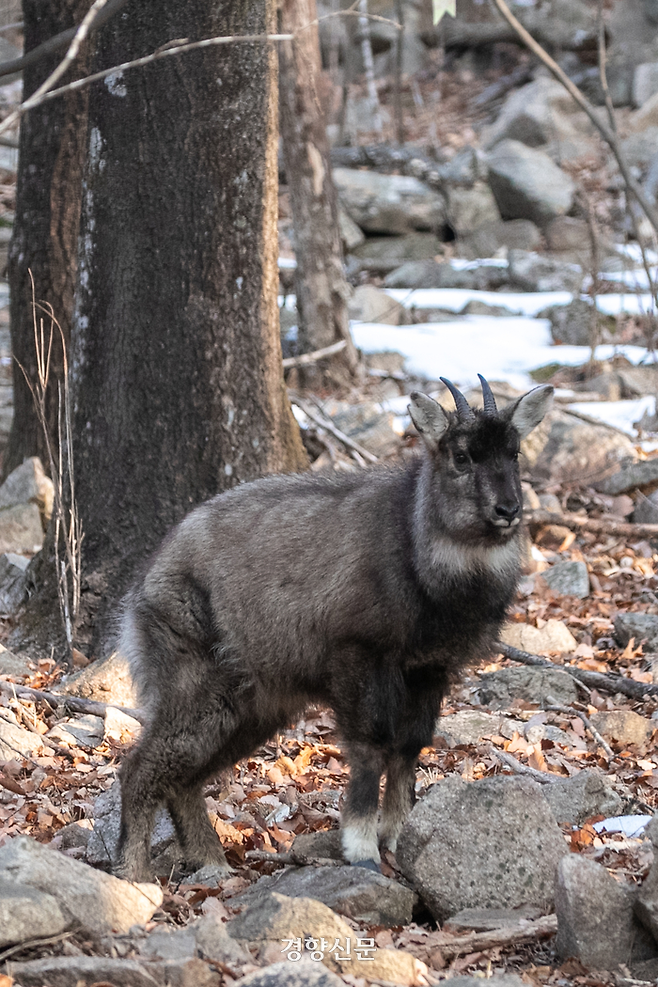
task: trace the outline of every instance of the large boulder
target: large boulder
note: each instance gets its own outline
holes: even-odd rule
[[[497,255],[499,251],[517,249],[533,251],[540,247],[542,242],[542,234],[538,227],[528,219],[519,219],[504,221],[499,219],[482,224],[477,230],[459,239],[457,246],[459,255],[469,259],[487,258]]]
[[[24,885],[0,881],[0,948],[38,938],[54,936],[66,929],[69,924],[68,918],[64,916],[56,899],[51,895]]]
[[[255,901],[265,892],[273,891],[291,898],[309,898],[322,902],[334,911],[355,920],[378,926],[389,927],[407,925],[412,921],[412,910],[418,898],[413,891],[401,884],[365,868],[346,865],[338,867],[308,867],[290,868],[271,877],[263,877],[247,891],[234,899],[236,905]]]
[[[508,256],[510,284],[525,291],[538,292],[567,291],[574,293],[580,293],[583,280],[583,271],[579,265],[567,263],[529,251],[519,250],[510,250]]]
[[[558,955],[563,958],[577,958],[586,966],[601,970],[616,970],[620,964],[628,964],[631,959],[645,959],[658,952],[656,945],[633,916],[633,894],[610,876],[605,868],[594,861],[576,854],[569,854],[560,862],[555,896],[558,930],[556,943]]]
[[[146,923],[162,903],[163,895],[160,887],[154,884],[133,884],[111,876],[44,846],[27,836],[14,837],[0,849],[0,881],[29,886],[56,899],[62,912],[69,922],[75,922],[86,932],[104,934],[113,930],[125,932],[133,925]]]
[[[479,677],[479,692],[482,703],[493,709],[508,709],[514,700],[520,700],[541,706],[552,705],[554,701],[562,705],[567,705],[576,700],[578,695],[574,679],[567,673],[556,668],[523,666],[519,668],[510,667],[487,673],[481,673]]]
[[[570,304],[551,306],[537,314],[539,318],[549,318],[551,325],[551,334],[553,341],[558,344],[586,346],[591,344],[594,310],[590,302],[579,298],[574,298]]]
[[[567,653],[573,652],[577,646],[577,642],[573,635],[562,621],[551,618],[540,628],[530,624],[513,622],[504,625],[501,631],[500,638],[504,643],[522,650],[532,653],[552,652]]]
[[[364,322],[374,322],[391,325],[401,325],[409,322],[409,314],[402,304],[392,298],[381,289],[371,285],[362,285],[356,288],[348,304],[348,312],[351,319]]]
[[[622,647],[626,646],[633,637],[637,645],[644,641],[646,645],[645,650],[649,652],[658,652],[658,615],[645,613],[629,612],[618,614],[614,619],[614,634],[616,639]]]
[[[593,126],[584,112],[580,111],[567,91],[557,80],[546,76],[538,78],[510,94],[494,124],[483,132],[483,146],[490,148],[503,139],[510,139],[521,142],[530,147],[540,147],[558,141],[580,141],[593,131]]]
[[[570,778],[559,778],[551,784],[544,786],[543,793],[551,808],[558,823],[565,823],[581,826],[591,817],[601,815],[608,817],[618,815],[623,811],[623,801],[612,787],[607,776],[592,769],[584,769]]]
[[[401,835],[396,856],[403,872],[416,889],[434,916],[441,921],[465,908],[507,908],[531,903],[549,912],[552,908],[557,864],[569,850],[538,784],[525,778],[500,776],[469,783],[458,777],[452,776],[435,784],[415,806]]]
[[[545,483],[594,481],[597,476],[609,474],[620,463],[631,462],[637,458],[637,453],[631,439],[608,427],[586,421],[561,409],[554,409],[548,413],[542,422],[521,444],[526,464],[533,482]]]
[[[369,237],[352,251],[355,257],[389,263],[398,262],[402,265],[405,261],[434,259],[442,250],[442,241],[433,233],[414,232],[401,236]]]
[[[374,172],[337,167],[332,173],[341,203],[353,220],[365,231],[371,233],[402,234],[415,230],[438,231],[445,222],[445,202],[441,194],[431,189],[416,178],[399,175],[386,175]]]
[[[528,147],[519,141],[506,139],[499,142],[488,156],[489,182],[496,199],[503,219],[529,219],[541,227],[557,216],[567,213],[571,208],[575,191],[573,180],[553,162],[543,150]]]
[[[478,229],[485,224],[499,222],[501,218],[497,203],[488,184],[484,182],[478,182],[470,188],[456,186],[449,188],[447,194],[448,206],[447,210],[449,223],[457,237],[462,237]]]

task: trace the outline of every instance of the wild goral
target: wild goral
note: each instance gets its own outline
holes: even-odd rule
[[[151,879],[150,838],[155,811],[165,803],[174,822],[189,869],[211,864],[229,869],[205,810],[202,785],[214,774],[235,764],[300,716],[310,702],[331,705],[348,751],[352,771],[341,819],[343,853],[348,862],[378,868],[380,845],[393,851],[413,799],[416,762],[421,749],[430,743],[444,693],[465,664],[488,657],[518,583],[522,498],[518,464],[519,442],[542,420],[552,401],[552,387],[539,386],[499,412],[488,384],[481,378],[485,410],[472,410],[461,393],[447,380],[457,410],[448,413],[426,394],[411,394],[410,414],[423,440],[423,454],[403,468],[378,468],[332,476],[307,474],[270,477],[236,487],[194,509],[168,536],[125,602],[121,650],[128,656],[150,717],[141,739],[121,768],[122,824],[118,873],[136,882]],[[379,785],[385,771],[386,785],[378,826]]]

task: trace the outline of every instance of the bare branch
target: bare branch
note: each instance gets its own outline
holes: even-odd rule
[[[146,718],[143,710],[122,707],[117,705],[70,695],[65,693],[55,693],[31,688],[0,680],[0,690],[22,698],[26,698],[46,702],[52,706],[64,705],[76,712],[89,713],[98,716],[104,717],[108,708],[115,708],[143,724]]]
[[[595,519],[570,513],[558,514],[546,511],[542,509],[538,509],[524,513],[524,518],[527,523],[538,524],[553,524],[563,526],[575,531],[581,530],[599,534],[611,534],[635,539],[654,538],[658,535],[658,524],[645,524],[626,522],[604,517]]]
[[[633,699],[640,700],[647,696],[658,696],[658,685],[647,683],[642,683],[616,674],[596,672],[578,668],[574,666],[562,666],[542,657],[524,651],[498,641],[495,646],[498,651],[507,658],[522,664],[539,667],[552,668],[567,673],[579,682],[591,688],[605,691],[612,694],[621,693]]]
[[[378,458],[348,436],[334,425],[331,421],[309,407],[308,404],[296,395],[290,394],[290,401],[299,407],[310,420],[320,427],[328,431],[338,439],[343,445],[357,453],[367,461],[373,464],[379,462]]]
[[[542,784],[549,784],[559,780],[558,777],[522,764],[515,758],[507,752],[501,751],[491,745],[491,751],[505,766],[510,768],[514,773],[531,777],[535,780]]]
[[[52,37],[18,58],[0,64],[0,78],[12,74],[23,71],[47,56],[65,47],[75,38],[77,27],[74,26]],[[94,20],[93,24],[89,26],[89,33],[97,30],[125,5],[128,0],[108,0],[107,4]],[[1,27],[0,32],[4,32],[10,28],[23,27],[23,21]]]
[[[308,365],[335,354],[346,348],[348,342],[344,339],[329,346],[307,353],[302,354],[298,356],[283,359],[282,364],[285,369]]]
[[[505,0],[492,0],[498,10],[524,43],[549,70],[568,92],[579,107],[583,110],[612,150],[625,183],[658,234],[658,211],[647,199],[638,183],[631,174],[617,135],[611,127],[599,118],[595,108],[576,85],[571,80],[561,68],[523,26],[512,13]]]
[[[575,715],[580,718],[586,728],[590,733],[595,741],[602,747],[609,759],[613,759],[615,755],[608,743],[596,729],[583,711],[567,706],[563,706],[554,702],[552,696],[546,696],[551,705],[544,707],[545,710],[563,713],[567,715]]]
[[[451,959],[457,956],[478,952],[496,947],[531,941],[552,936],[557,932],[557,917],[553,914],[522,924],[514,925],[484,932],[476,932],[463,936],[453,938],[437,944],[438,949],[445,959]]]

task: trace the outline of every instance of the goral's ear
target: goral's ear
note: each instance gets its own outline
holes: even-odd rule
[[[416,428],[429,448],[434,451],[437,447],[440,439],[448,427],[449,420],[443,409],[435,400],[424,394],[417,392],[412,392],[410,396],[411,402],[408,407],[409,413]]]
[[[526,437],[543,419],[552,406],[554,389],[551,385],[542,385],[535,388],[520,398],[513,407],[510,419],[522,439]]]

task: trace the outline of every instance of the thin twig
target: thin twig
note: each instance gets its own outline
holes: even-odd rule
[[[310,408],[307,403],[296,395],[291,394],[290,399],[307,417],[317,425],[333,434],[341,443],[351,450],[355,452],[368,462],[374,464],[378,462],[378,458],[348,436],[334,425],[331,421]]]
[[[548,773],[522,764],[515,758],[507,752],[501,751],[491,744],[491,751],[503,764],[511,769],[514,773],[531,777],[535,780],[542,784],[549,784],[559,780],[559,778]]]
[[[41,97],[51,90],[76,59],[82,44],[88,35],[92,26],[109,0],[95,0],[91,7],[76,30],[73,38],[66,54],[62,60],[32,95],[4,120],[0,126],[0,132],[10,128],[19,121],[21,115],[38,104]]]
[[[593,725],[585,713],[580,710],[570,707],[561,705],[554,702],[552,696],[547,696],[547,700],[552,704],[542,707],[547,711],[561,712],[567,715],[574,715],[578,716],[595,741],[602,747],[609,759],[614,759],[615,755],[612,749],[599,732]]]
[[[552,914],[524,924],[514,925],[484,932],[475,932],[467,935],[454,938],[445,942],[439,942],[437,948],[446,960],[461,955],[478,952],[501,946],[530,941],[551,936],[557,932],[557,916]]]
[[[542,46],[537,42],[512,13],[505,0],[493,0],[498,10],[525,44],[548,69],[569,93],[578,106],[584,111],[609,146],[617,162],[627,188],[633,195],[654,228],[658,234],[658,211],[649,201],[636,180],[632,176],[618,137],[614,130],[600,118],[596,109]]]
[[[273,853],[261,850],[251,850],[246,853],[246,858],[257,861],[264,861],[271,862],[280,866],[292,865],[303,866],[346,866],[346,862],[342,860],[337,860],[333,858],[315,857],[293,851]]]
[[[658,524],[645,524],[626,522],[604,517],[595,519],[570,513],[559,514],[540,509],[524,513],[524,519],[526,523],[546,525],[560,525],[575,531],[581,530],[599,534],[611,534],[633,539],[654,538],[658,536]]]
[[[499,641],[494,645],[501,655],[513,661],[523,664],[538,667],[550,668],[567,673],[575,679],[593,689],[602,690],[612,694],[621,693],[633,699],[640,700],[647,696],[653,696],[658,695],[658,685],[647,683],[643,683],[612,673],[601,673],[578,668],[574,666],[562,666],[542,657],[516,648]]]
[[[77,25],[59,33],[48,39],[20,57],[4,62],[0,66],[0,78],[10,74],[23,71],[44,58],[65,47],[76,37]],[[128,0],[109,0],[101,13],[95,18],[93,24],[89,26],[89,33],[97,30],[125,5]],[[0,31],[23,26],[22,21],[9,25],[3,26]]]
[[[74,930],[70,930],[45,938],[28,940],[15,945],[0,953],[0,962],[4,960],[18,952],[40,946],[50,945],[64,940],[74,935]]]
[[[99,716],[104,717],[108,708],[115,709],[133,718],[143,724],[147,721],[143,710],[123,707],[113,703],[105,703],[100,701],[83,698],[64,693],[55,693],[18,685],[0,680],[0,691],[15,693],[19,697],[32,699],[46,702],[55,707],[63,705],[76,712],[88,713]]]
[[[344,349],[347,345],[347,341],[343,339],[331,345],[311,352],[305,353],[295,357],[291,357],[283,359],[282,364],[285,369],[308,365],[335,354]]]

